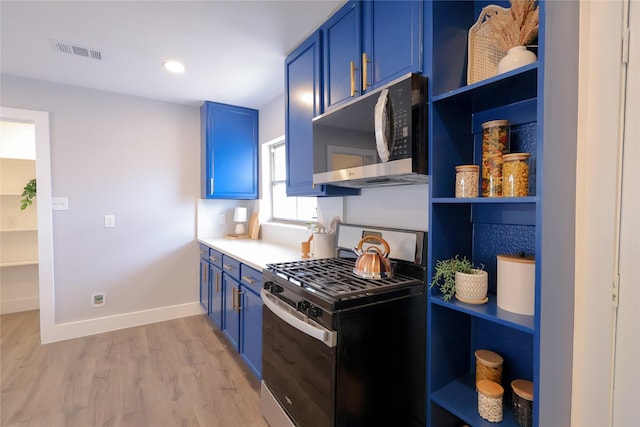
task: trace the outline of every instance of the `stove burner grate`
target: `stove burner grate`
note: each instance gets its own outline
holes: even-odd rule
[[[327,258],[272,264],[267,266],[270,270],[286,280],[309,289],[321,292],[334,298],[339,299],[387,291],[391,289],[419,283],[417,279],[396,274],[392,279],[366,279],[357,277],[353,274],[354,260],[338,258]]]

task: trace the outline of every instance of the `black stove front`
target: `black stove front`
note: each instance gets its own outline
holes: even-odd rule
[[[336,240],[338,257],[271,264],[263,272],[263,361],[262,404],[263,414],[272,426],[307,427],[424,426],[426,421],[426,233],[339,224]],[[394,274],[392,279],[364,279],[354,275],[355,255],[349,250],[367,235],[377,235],[389,243]]]

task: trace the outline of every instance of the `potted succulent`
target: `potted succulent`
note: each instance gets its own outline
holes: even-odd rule
[[[434,270],[432,281],[429,285],[430,289],[437,284],[443,295],[443,299],[446,301],[450,300],[455,294],[457,300],[473,304],[482,304],[487,302],[488,275],[484,268],[484,264],[477,268],[464,256],[461,260],[458,255],[447,260],[437,260]]]
[[[32,204],[32,199],[36,197],[37,192],[36,185],[36,179],[34,178],[29,181],[25,186],[21,195],[23,198],[21,201],[21,205],[20,210],[24,210]]]

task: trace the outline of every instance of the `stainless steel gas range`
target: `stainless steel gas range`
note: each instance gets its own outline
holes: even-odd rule
[[[336,234],[337,256],[333,258],[271,264],[263,273],[263,361],[262,406],[263,414],[272,427],[291,426],[305,427],[324,426],[425,426],[426,339],[426,232],[340,224]],[[393,274],[391,278],[365,279],[354,275],[356,255],[352,250],[366,236],[376,236],[388,243]]]

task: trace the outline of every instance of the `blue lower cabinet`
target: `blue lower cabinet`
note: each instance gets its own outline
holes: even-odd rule
[[[233,346],[236,350],[240,350],[240,328],[239,303],[240,284],[233,278],[224,272],[223,277],[224,300],[223,321],[223,326],[222,330]]]
[[[208,314],[210,310],[210,291],[209,272],[210,266],[208,261],[200,259],[200,264],[200,303],[203,309]]]
[[[241,308],[240,312],[241,340],[240,352],[241,356],[248,366],[258,379],[261,379],[262,361],[262,301],[259,295],[254,293],[241,283]]]
[[[262,301],[260,297],[260,291],[262,287],[262,272],[246,265],[231,257],[205,245],[201,245],[200,296],[201,303],[214,323],[224,334],[254,375],[260,380],[262,368]]]
[[[223,294],[224,296],[222,270],[214,264],[210,264],[209,272],[210,302],[209,316],[221,330],[223,327]]]
[[[210,248],[205,245],[201,244],[200,247],[200,270],[199,275],[200,279],[199,292],[199,300],[202,307],[205,312],[209,314],[210,308],[210,273],[209,252]]]

